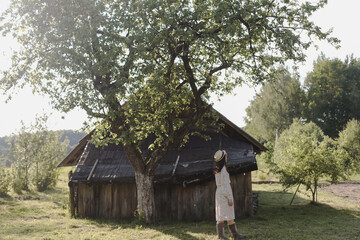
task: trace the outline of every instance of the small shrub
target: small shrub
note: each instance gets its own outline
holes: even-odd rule
[[[259,174],[259,178],[261,181],[265,181],[266,179],[266,175],[262,173]]]
[[[48,167],[48,169],[43,169],[39,174],[36,180],[38,180],[35,182],[34,180],[34,184],[35,186],[37,191],[42,192],[49,189],[53,188],[56,185],[59,174],[58,171],[55,166],[51,166],[53,167]]]
[[[6,196],[9,190],[10,184],[10,179],[9,175],[6,170],[7,169],[0,168],[0,195],[1,197]]]
[[[136,209],[134,212],[134,218],[132,222],[133,224],[138,225],[146,224],[145,218],[145,214],[144,212],[139,210],[140,209]]]
[[[11,186],[15,193],[20,194],[22,194],[23,187],[23,183],[22,183],[21,179],[13,179],[12,184],[11,182]]]
[[[24,170],[24,167],[21,167],[16,163],[12,165],[11,172],[11,180],[12,178],[11,185],[12,189],[18,194],[22,194],[22,190],[28,191],[29,189],[26,173]]]

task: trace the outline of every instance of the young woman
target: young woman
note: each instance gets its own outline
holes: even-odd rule
[[[215,197],[215,210],[217,225],[217,233],[219,239],[228,239],[224,233],[224,222],[227,221],[229,229],[232,234],[234,239],[241,239],[245,238],[245,235],[239,234],[237,231],[236,226],[234,221],[235,217],[234,209],[233,196],[231,187],[229,174],[227,170],[227,154],[225,150],[218,150],[214,156],[216,163],[214,171],[216,184],[217,187]]]

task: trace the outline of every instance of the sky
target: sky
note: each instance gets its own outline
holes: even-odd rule
[[[312,70],[313,63],[322,51],[326,57],[345,59],[346,56],[352,54],[356,57],[360,58],[360,32],[357,27],[360,22],[360,13],[359,15],[360,4],[360,0],[329,0],[327,5],[313,15],[312,20],[320,27],[325,30],[333,28],[333,36],[338,37],[341,41],[341,47],[338,51],[332,46],[325,42],[317,42],[318,50],[312,47],[306,51],[307,59],[305,63],[298,65],[301,79],[305,78],[306,74]],[[61,113],[51,108],[49,99],[43,96],[33,95],[30,89],[25,88],[17,91],[18,93],[12,97],[11,101],[5,103],[6,98],[1,91],[0,100],[0,137],[14,133],[21,127],[21,121],[28,125],[34,122],[36,115],[41,115],[45,113],[51,114],[48,124],[49,129],[55,130],[64,129],[69,129],[78,130],[83,127],[83,122],[87,119],[84,110],[75,110],[67,114]],[[249,87],[245,85],[236,89],[235,94],[229,95],[222,97],[220,102],[213,98],[214,108],[220,112],[239,127],[243,127],[246,114],[245,110],[249,105],[259,88]],[[7,38],[0,36],[0,69],[3,70],[10,66],[11,51],[16,49],[16,45],[11,38]],[[4,11],[9,5],[9,0],[1,0],[0,7],[0,12]]]

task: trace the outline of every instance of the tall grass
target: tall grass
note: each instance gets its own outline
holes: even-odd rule
[[[216,239],[215,221],[193,222],[162,222],[151,225],[145,225],[136,221],[76,219],[71,218],[67,208],[68,201],[67,174],[68,169],[62,169],[61,178],[55,189],[44,193],[34,192],[26,192],[22,195],[11,193],[9,197],[0,198],[0,239],[4,240],[17,239],[51,240],[60,239],[77,240],[154,239],[173,240],[185,239],[189,240]],[[281,186],[277,184],[253,184],[253,191],[259,193],[259,207],[257,215],[249,218],[237,219],[236,222],[239,230],[247,235],[247,239],[327,239],[359,239],[360,233],[360,208],[359,203],[337,197],[330,193],[320,191],[318,198],[320,204],[314,205],[310,203],[310,196],[302,189],[295,199],[293,207],[289,205],[293,192],[283,192]]]

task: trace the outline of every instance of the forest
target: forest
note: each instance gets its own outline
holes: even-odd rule
[[[291,73],[288,69],[281,67],[275,71],[275,77],[264,84],[257,96],[256,95],[246,110],[247,114],[245,130],[268,147],[269,151],[261,155],[257,159],[260,171],[264,177],[268,174],[275,174],[285,189],[294,186],[304,185],[312,194],[312,201],[316,202],[317,191],[320,181],[324,180],[334,183],[348,179],[353,175],[360,173],[360,60],[352,56],[348,56],[345,60],[326,58],[322,53],[313,66],[313,70],[307,74],[302,84],[299,73]]]

